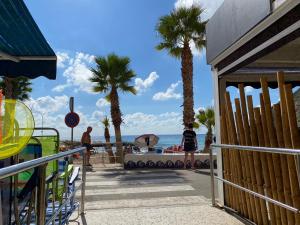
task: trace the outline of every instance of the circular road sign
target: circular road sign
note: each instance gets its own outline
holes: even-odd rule
[[[80,118],[78,114],[74,112],[72,112],[68,113],[65,117],[65,123],[68,127],[73,128],[77,126],[79,124]]]

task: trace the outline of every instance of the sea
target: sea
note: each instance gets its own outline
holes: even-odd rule
[[[164,149],[175,145],[181,145],[182,135],[178,134],[173,134],[175,135],[156,135],[159,137],[159,141],[156,147],[160,147]],[[204,147],[205,138],[205,134],[198,134],[197,137],[198,143],[198,147],[199,149],[203,149]],[[138,135],[122,135],[122,141],[125,142],[134,142],[136,137],[140,136]],[[92,136],[92,140],[93,142],[97,142],[102,141],[100,142],[105,142],[105,140],[103,136]],[[115,139],[113,135],[111,138],[111,142],[115,142]]]

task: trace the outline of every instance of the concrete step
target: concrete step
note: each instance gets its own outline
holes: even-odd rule
[[[138,179],[132,180],[100,180],[90,181],[90,178],[86,183],[87,190],[89,188],[111,186],[122,186],[126,185],[130,186],[145,185],[152,185],[171,184],[177,184],[185,182],[186,181],[182,178],[164,178],[166,177],[160,178],[159,177],[155,179],[143,179],[143,178],[136,180]]]
[[[85,206],[87,210],[105,210],[127,208],[139,208],[164,207],[188,205],[197,205],[210,204],[209,200],[201,196],[181,196],[177,197],[162,197],[158,198],[136,199],[122,199],[97,201],[87,202]]]
[[[143,187],[138,187],[118,188],[113,189],[109,188],[94,189],[86,190],[86,193],[85,191],[86,196],[108,195],[130,194],[145,193],[165,192],[187,191],[195,190],[194,189],[191,185],[158,185],[160,186],[149,187],[141,186]],[[76,195],[77,196],[81,195],[79,191]]]

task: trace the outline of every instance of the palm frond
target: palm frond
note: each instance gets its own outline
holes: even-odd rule
[[[90,69],[92,73],[92,77],[88,79],[93,83],[93,92],[99,92],[106,93],[110,92],[112,86],[119,88],[123,91],[128,92],[134,93],[136,92],[132,89],[130,84],[136,75],[134,71],[130,69],[130,59],[127,57],[120,57],[113,53],[112,53],[104,57],[96,57],[95,59],[96,67]]]
[[[32,88],[31,86],[32,84],[29,78],[23,77],[18,77],[10,80],[12,87],[13,92],[13,96],[12,97],[21,101],[28,100],[30,96],[29,94],[32,92]],[[7,90],[6,89],[6,85],[4,80],[5,78],[4,76],[0,81],[0,89],[2,89],[5,96]]]
[[[196,47],[200,50],[205,47],[205,26],[207,21],[201,21],[201,16],[204,10],[200,7],[194,6],[190,8],[183,7],[173,11],[168,15],[164,16],[160,18],[158,23],[156,27],[156,30],[159,34],[162,40],[163,41],[156,46],[156,50],[167,50],[170,55],[176,57],[180,57],[184,43],[189,43],[192,39],[195,43]]]
[[[134,86],[121,85],[120,87],[119,85],[120,90],[124,92],[129,92],[135,95],[137,94],[137,91]]]
[[[105,118],[100,122],[106,127],[104,128],[109,128],[110,126],[110,121],[108,117],[106,115]]]

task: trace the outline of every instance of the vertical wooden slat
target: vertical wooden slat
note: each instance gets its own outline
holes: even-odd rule
[[[280,158],[281,166],[283,178],[283,184],[285,201],[284,202],[289,205],[293,205],[291,195],[291,190],[289,176],[288,166],[287,159],[286,155],[282,154],[281,153]],[[285,147],[283,135],[282,120],[281,113],[280,104],[276,104],[274,105],[273,106],[274,112],[275,118],[274,116],[278,143],[279,147],[283,148]],[[290,225],[294,225],[295,223],[295,219],[294,215],[291,211],[287,211],[287,215],[288,223]]]
[[[227,116],[229,124],[229,128],[231,139],[231,144],[235,145],[238,144],[237,140],[237,136],[235,124],[232,107],[230,99],[230,95],[227,91],[225,94],[225,99],[227,112]],[[231,153],[232,151],[235,162],[235,169],[234,167],[236,174],[236,181],[238,185],[242,186],[242,173],[240,168],[242,167],[241,162],[240,155],[238,150],[231,150]],[[239,190],[238,192],[239,196],[240,211],[242,215],[244,215],[246,210],[246,206],[245,193]]]
[[[282,72],[278,72],[277,74],[277,78],[280,97],[280,104],[281,116],[283,133],[284,145],[285,148],[292,148],[291,134],[290,132],[288,115],[285,95],[284,82],[284,73]],[[291,192],[293,196],[296,196],[299,191],[296,180],[297,180],[296,168],[294,158],[294,156],[288,155],[285,157],[287,158],[288,172],[290,182],[284,185],[290,185]],[[290,199],[288,195],[286,200],[287,204],[295,206],[294,201],[293,203],[293,198]],[[288,216],[289,220],[288,223],[291,224],[295,224],[289,213]],[[299,217],[296,220],[298,225],[300,222],[299,214],[295,214],[295,217]],[[286,189],[288,188],[287,186]]]
[[[283,135],[285,146],[287,148],[292,148],[291,136],[289,128],[289,124],[288,117],[286,101],[284,87],[284,73],[282,72],[278,72],[277,76],[278,86],[280,98],[280,105],[282,121]]]
[[[264,180],[264,184],[266,191],[267,196],[272,198],[272,193],[270,179],[270,175],[268,171],[267,154],[262,152],[259,153],[262,167],[262,171]],[[262,123],[261,119],[260,108],[254,108],[255,124],[257,132],[258,139],[258,143],[260,147],[265,147],[265,143],[263,131]],[[270,224],[276,224],[275,210],[273,204],[268,204],[269,211],[270,215]]]
[[[276,180],[275,176],[274,167],[273,163],[272,154],[268,153],[266,153],[267,162],[268,166],[268,171],[270,179],[271,189],[271,195],[268,197],[274,198],[272,199],[278,200],[278,195],[276,189]],[[261,93],[260,97],[261,109],[261,118],[264,135],[265,148],[266,147],[270,147],[270,141],[268,133],[268,129],[266,115],[265,106],[265,102],[263,97]],[[277,222],[275,224],[281,223],[280,212],[279,207],[274,205],[271,206],[274,207],[275,222]]]
[[[236,166],[234,156],[232,151],[228,149],[228,154],[230,162],[229,165],[230,174],[229,172],[230,178],[230,180],[234,183],[238,182],[237,181],[237,176],[236,172],[235,167]],[[231,186],[232,200],[232,208],[240,212],[240,206],[239,201],[240,203],[240,197],[239,193],[237,189]],[[231,144],[231,140],[232,140],[230,131],[229,133],[230,127],[228,116],[229,118],[228,113],[226,109],[226,105],[224,105],[225,108],[224,112],[225,116],[227,133],[228,135],[228,139],[227,144]]]
[[[253,168],[254,175],[253,173],[254,179],[253,177],[254,185],[254,191],[264,195],[263,181],[262,168],[259,152],[249,152],[252,156],[254,170]],[[257,132],[255,124],[254,113],[252,96],[247,96],[248,109],[250,125],[251,137],[252,146],[259,146]],[[261,199],[256,198],[256,208],[257,212],[258,224],[266,224],[268,221],[267,210],[265,201]]]
[[[265,143],[263,144],[267,147],[270,147],[270,143],[268,133],[267,123],[266,120],[266,116],[264,104],[264,101],[262,93],[260,95],[261,112],[261,116],[263,132],[264,141]]]
[[[236,123],[238,131],[239,140],[239,144],[241,145],[245,145],[245,138],[243,125],[240,107],[240,104],[239,99],[235,99],[236,113],[235,112],[236,118]],[[243,186],[249,189],[250,188],[249,184],[250,185],[247,181],[247,171],[249,171],[249,168],[247,156],[247,152],[240,152],[240,154],[242,161],[243,165],[241,169],[242,169],[243,177]],[[250,195],[246,193],[245,192],[246,204],[247,209],[245,213],[245,217],[249,218],[249,213],[247,212],[251,211],[251,205],[253,205],[254,201],[250,202]]]
[[[228,144],[228,138],[226,122],[225,107],[223,104],[221,107],[221,143],[224,144]],[[223,163],[224,178],[230,181],[230,175],[229,156],[228,149],[222,149]],[[225,198],[225,205],[226,205],[232,208],[232,199],[231,186],[226,184],[224,184]]]
[[[278,147],[278,144],[275,132],[273,121],[273,117],[272,113],[270,97],[269,93],[267,80],[265,78],[261,78],[261,82],[262,92],[265,104],[264,106],[265,108],[267,125],[268,129],[268,133],[271,146],[272,147]],[[280,161],[279,154],[272,154],[275,176],[276,187],[276,192],[275,196],[273,192],[273,197],[277,200],[283,202],[285,201],[284,197],[283,188],[282,174],[280,165]],[[287,224],[286,209],[285,209],[281,207],[279,208],[280,212],[280,216],[276,214],[276,220],[278,225],[281,224]],[[275,211],[278,211],[278,207],[276,205],[275,207]]]
[[[291,84],[287,84],[285,85],[284,86],[284,91],[286,102],[286,109],[288,114],[289,128],[290,128],[292,147],[295,148],[300,148],[300,137],[297,125],[297,122],[295,110],[295,106],[293,98],[292,88]],[[288,158],[288,163],[290,175],[291,188],[292,194],[293,203],[294,207],[300,209],[300,196],[299,183],[298,176],[296,168],[295,159],[295,157],[289,155]],[[296,224],[299,225],[300,223],[300,215],[296,213],[295,221],[296,219]]]
[[[243,123],[243,127],[244,129],[243,131],[245,135],[245,141],[244,145],[249,146],[251,146],[250,127],[249,128],[248,115],[247,110],[245,93],[243,84],[239,84],[238,86],[240,95],[241,107]],[[249,197],[250,199],[251,207],[249,207],[250,209],[250,211],[248,211],[249,215],[249,219],[253,221],[256,221],[256,212],[255,207],[254,198],[251,194]],[[250,186],[249,187],[251,190],[252,183],[250,169],[246,171],[247,181]],[[248,160],[247,165],[248,163],[248,168],[250,168],[251,159],[249,157],[249,152],[246,153]]]

